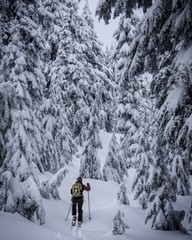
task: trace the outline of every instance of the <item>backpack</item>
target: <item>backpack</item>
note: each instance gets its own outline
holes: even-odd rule
[[[77,182],[73,184],[71,191],[73,197],[83,197],[83,188],[81,183]]]

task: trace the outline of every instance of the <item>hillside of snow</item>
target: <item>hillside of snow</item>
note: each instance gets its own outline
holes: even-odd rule
[[[89,220],[88,201],[88,194],[86,191],[84,194],[85,201],[83,206],[84,218],[81,229],[71,228],[71,211],[67,220],[66,218],[71,204],[70,197],[70,190],[71,186],[77,178],[79,169],[80,158],[74,157],[73,166],[68,167],[69,171],[59,190],[60,192],[61,200],[43,200],[46,211],[46,223],[42,226],[40,226],[36,223],[31,222],[16,213],[14,214],[0,212],[0,240],[55,240],[59,239],[68,240],[80,239],[87,240],[141,240],[160,240],[164,239],[177,240],[187,240],[192,239],[192,235],[186,235],[177,231],[172,231],[168,232],[151,230],[150,222],[145,226],[145,210],[141,210],[137,201],[133,200],[133,194],[131,191],[132,180],[134,176],[135,170],[133,169],[129,169],[129,177],[125,179],[125,184],[127,188],[127,194],[130,202],[130,206],[121,205],[116,199],[118,184],[111,181],[106,182],[98,180],[88,179],[83,180],[85,185],[88,181],[91,186],[90,198],[91,220]],[[118,209],[124,212],[124,216],[123,220],[128,226],[124,235],[112,235],[113,223],[113,218]],[[108,144],[111,138],[111,134],[107,134],[102,131],[101,138],[104,147],[99,152],[102,167],[105,160],[108,148]],[[183,209],[187,211],[192,198],[190,195],[186,197],[179,197],[174,206],[177,210]],[[47,174],[47,178],[52,178],[52,175]]]

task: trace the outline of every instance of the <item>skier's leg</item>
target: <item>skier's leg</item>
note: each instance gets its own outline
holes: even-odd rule
[[[83,199],[78,199],[78,222],[82,222],[82,216],[83,210],[82,212]]]
[[[73,199],[72,202],[72,213],[73,221],[76,221],[76,205],[77,203],[75,199]]]

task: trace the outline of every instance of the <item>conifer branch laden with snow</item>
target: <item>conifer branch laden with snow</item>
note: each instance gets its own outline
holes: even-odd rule
[[[68,172],[69,171],[67,167],[63,167],[65,168],[61,168],[53,177],[49,182],[49,180],[43,181],[41,183],[40,191],[43,198],[50,199],[50,196],[57,200],[60,199],[59,191],[58,190],[58,186],[59,188],[63,180]]]

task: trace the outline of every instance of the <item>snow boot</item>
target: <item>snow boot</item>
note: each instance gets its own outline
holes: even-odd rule
[[[78,221],[78,227],[81,227],[81,221]]]
[[[75,226],[76,224],[76,216],[74,215],[72,219],[72,226]]]

